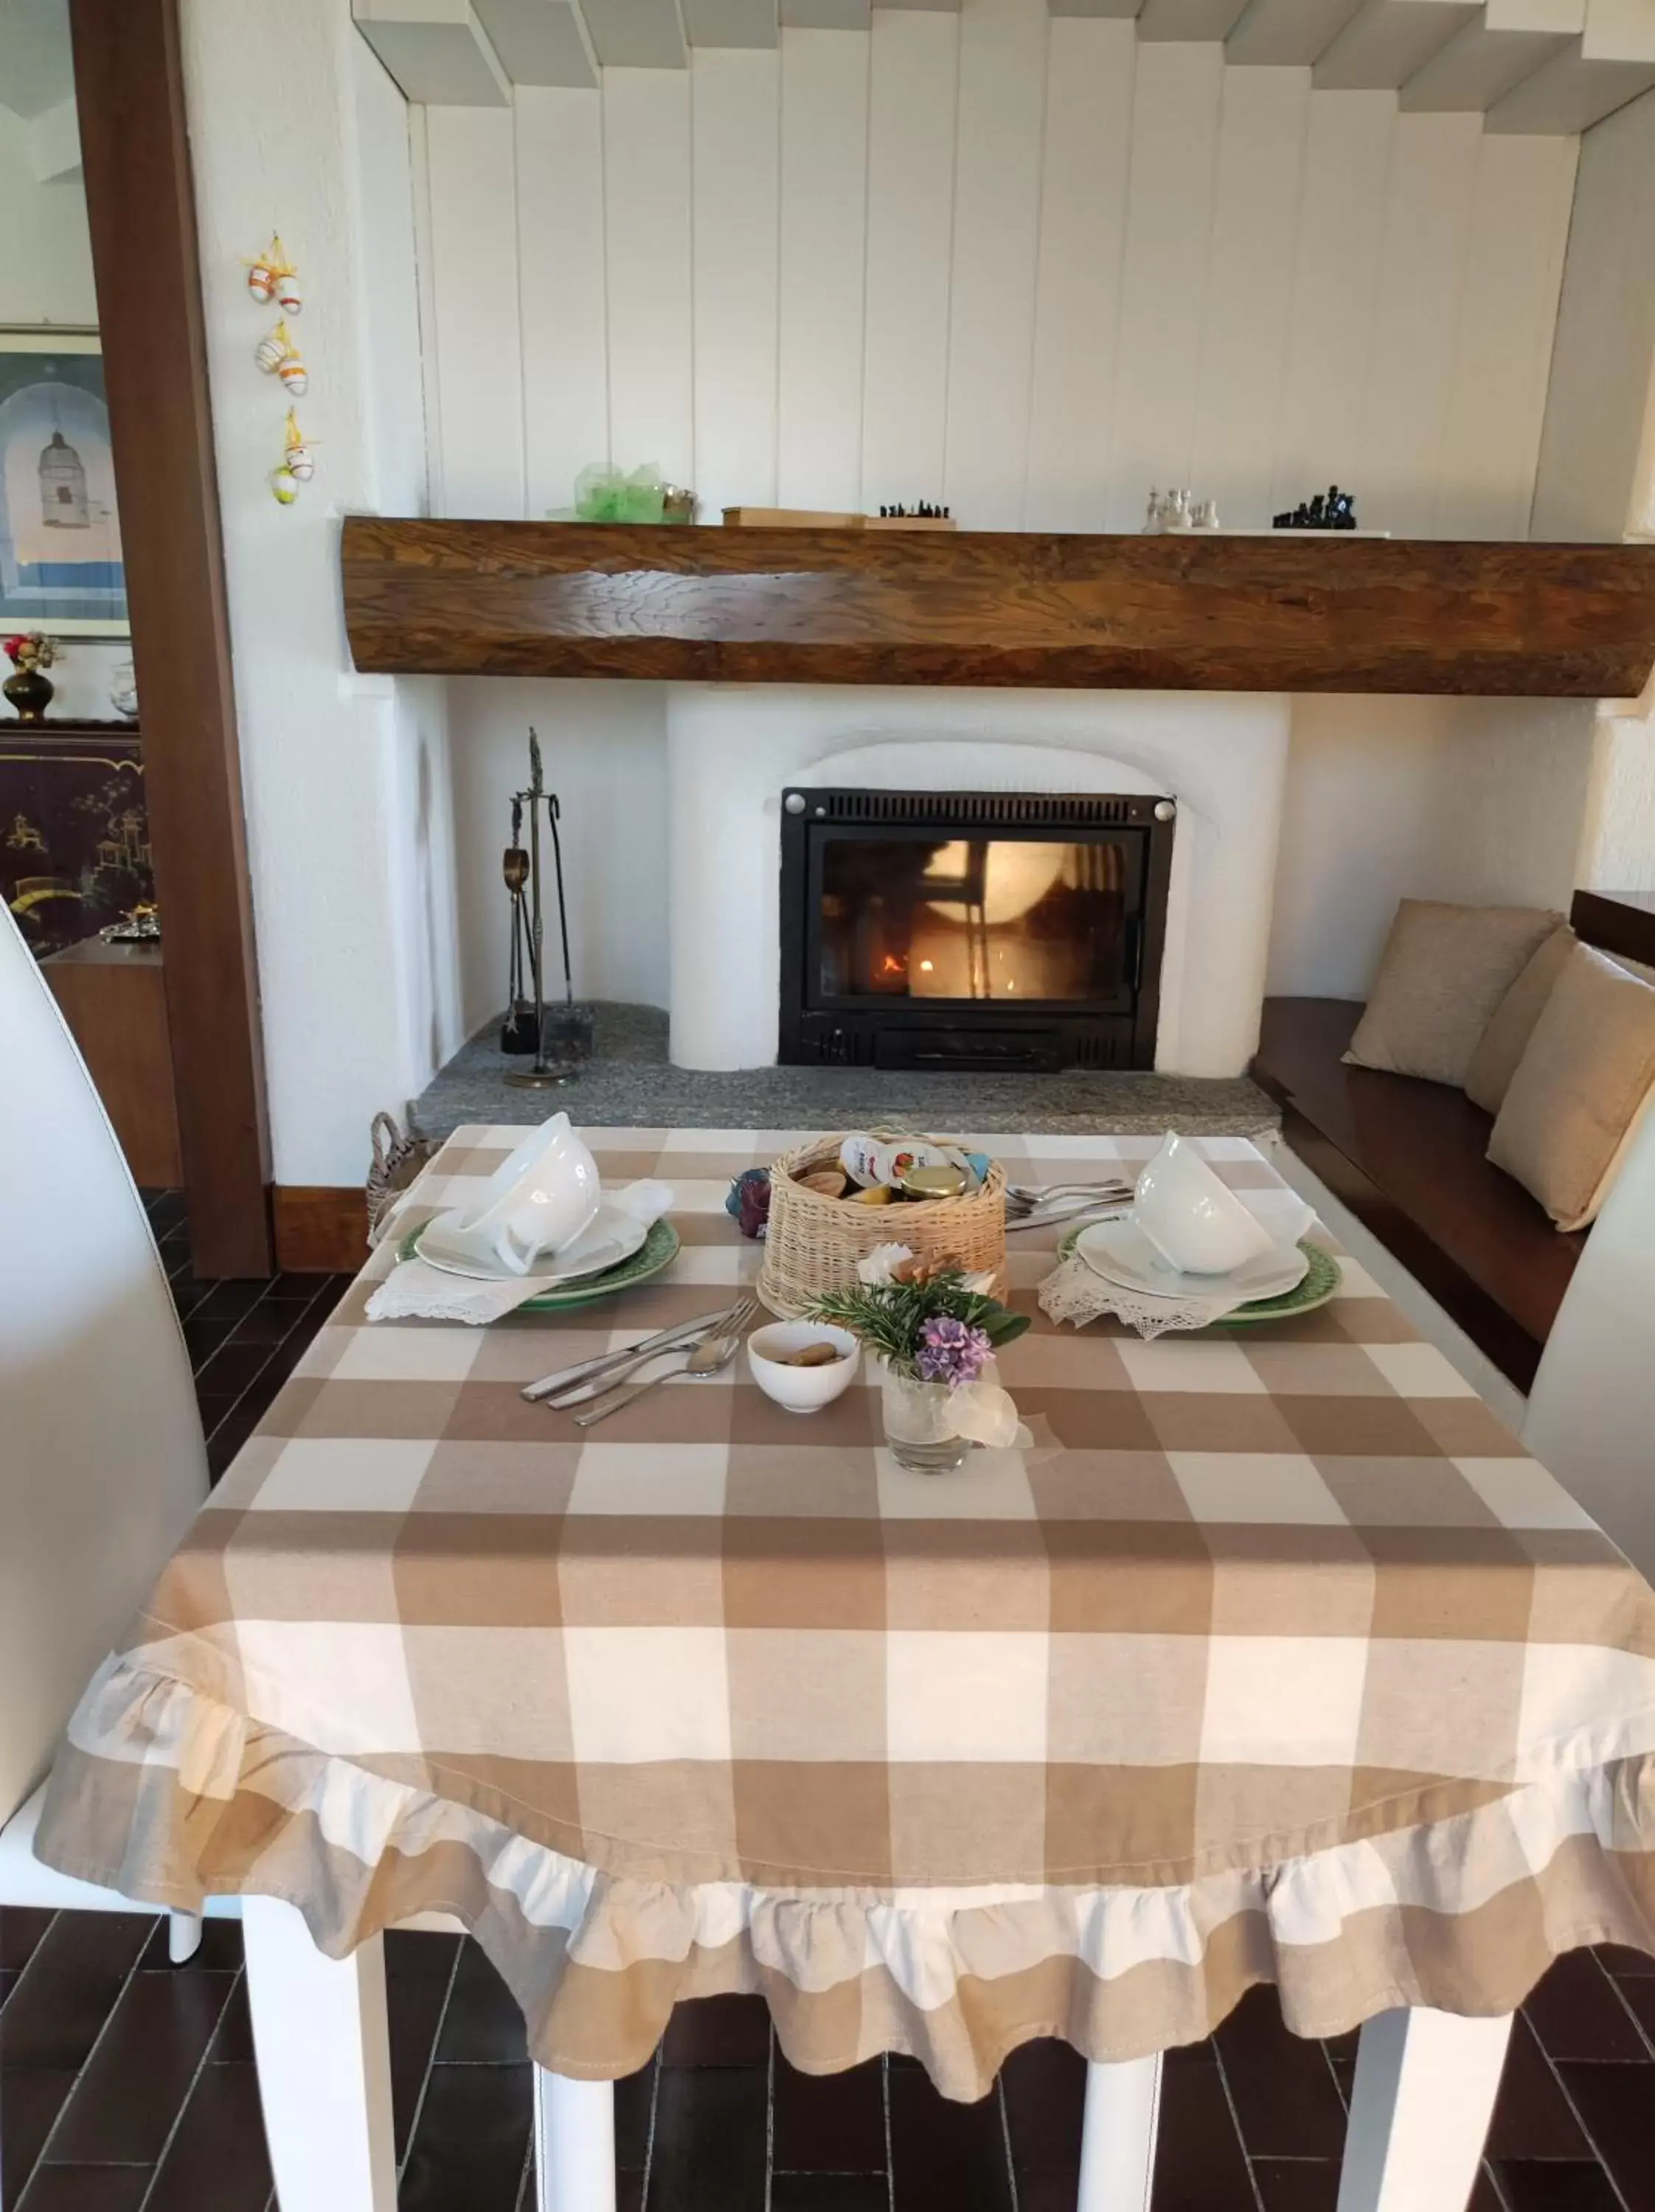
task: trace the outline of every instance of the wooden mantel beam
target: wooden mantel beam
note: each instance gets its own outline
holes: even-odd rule
[[[345,619],[356,667],[367,672],[726,681],[1631,697],[1641,691],[1655,659],[1655,547],[1389,540],[1287,532],[1265,536],[1102,536],[697,528],[349,517],[343,531]]]

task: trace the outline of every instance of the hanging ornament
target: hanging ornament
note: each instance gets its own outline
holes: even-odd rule
[[[275,296],[280,307],[287,314],[295,314],[301,311],[303,302],[302,293],[296,274],[290,273],[279,279]]]
[[[279,466],[271,473],[271,485],[272,492],[278,503],[289,507],[296,500],[300,488],[300,481],[287,466]]]
[[[300,483],[308,483],[314,475],[315,464],[313,452],[300,429],[294,410],[289,409],[286,422],[283,470]]]
[[[291,286],[293,297],[288,298],[285,289],[295,273],[287,258],[279,236],[273,234],[268,248],[247,266],[246,288],[253,301],[264,305],[277,298],[287,312],[297,312],[301,303],[295,283]]]
[[[284,321],[281,321],[267,334],[256,349],[255,358],[258,366],[266,373],[277,374],[283,362],[293,351],[292,342]]]
[[[307,389],[308,380],[307,368],[296,349],[290,348],[278,365],[277,373],[284,386],[295,398],[303,396]]]

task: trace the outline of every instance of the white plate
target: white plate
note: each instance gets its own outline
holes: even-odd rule
[[[562,1251],[530,1268],[529,1276],[542,1290],[579,1280],[615,1267],[641,1249],[648,1233],[647,1225],[628,1212],[605,1200],[590,1226]],[[441,1213],[418,1232],[417,1256],[440,1271],[475,1280],[512,1281],[528,1279],[498,1270],[484,1269],[472,1257],[444,1253],[442,1227],[453,1216]]]
[[[1294,1246],[1276,1244],[1226,1275],[1184,1273],[1168,1267],[1129,1215],[1092,1224],[1081,1232],[1074,1248],[1095,1273],[1117,1286],[1165,1297],[1239,1293],[1247,1301],[1281,1296],[1298,1286],[1309,1269],[1308,1256]]]

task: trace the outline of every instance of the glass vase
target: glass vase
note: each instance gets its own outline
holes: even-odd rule
[[[949,1389],[946,1384],[919,1381],[885,1366],[881,1376],[882,1413],[885,1442],[900,1465],[916,1473],[939,1474],[957,1470],[963,1463],[970,1449],[969,1440],[953,1432]]]

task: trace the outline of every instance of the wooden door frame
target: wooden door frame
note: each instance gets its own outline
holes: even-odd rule
[[[198,240],[177,0],[70,0],[80,136],[142,721],[151,842],[163,929],[166,997],[193,1264],[202,1276],[262,1276],[272,1272],[269,1146],[257,977]]]

